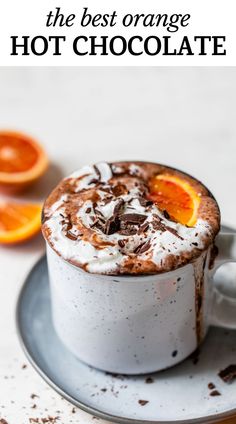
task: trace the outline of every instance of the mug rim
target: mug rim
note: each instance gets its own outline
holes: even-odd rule
[[[169,274],[184,268],[191,264],[200,257],[203,253],[207,251],[212,244],[212,243],[208,245],[206,249],[202,250],[197,257],[183,265],[181,265],[174,269],[173,270],[165,271],[153,274],[112,274],[92,273],[85,270],[83,268],[76,265],[64,258],[54,249],[52,247],[48,241],[44,236],[44,234],[41,229],[42,234],[47,246],[49,246],[56,255],[64,262],[78,270],[87,275],[93,275],[99,277],[115,277],[119,278],[121,277],[125,277],[129,279],[146,278],[153,276],[169,275]],[[204,184],[199,180],[188,173],[178,168],[176,168],[170,165],[166,165],[162,163],[142,160],[133,160],[135,161],[127,160],[121,160],[119,161],[111,161],[113,162],[108,161],[109,164],[118,163],[116,162],[126,163],[135,162],[149,164],[157,165],[169,168],[173,170],[181,173],[186,176],[191,178],[201,185],[206,189],[208,193],[216,203],[219,213],[219,230],[213,241],[214,244],[215,239],[219,233],[221,228],[221,214],[218,202],[212,193],[205,184]],[[41,215],[41,227],[43,223],[44,206],[47,199],[51,192],[50,192],[43,203]],[[68,177],[65,176],[63,179]],[[57,183],[59,184],[61,180]]]

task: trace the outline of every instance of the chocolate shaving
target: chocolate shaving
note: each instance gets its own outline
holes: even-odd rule
[[[86,213],[91,213],[91,209],[92,211],[91,207],[88,207],[85,212]]]
[[[139,197],[138,199],[141,206],[146,207],[151,206],[153,205],[153,201],[146,199],[142,197]]]
[[[166,226],[162,223],[160,219],[154,219],[156,220],[152,221],[152,225],[154,230],[158,231],[162,231],[162,232],[166,231]]]
[[[106,222],[104,230],[105,234],[109,235],[113,234],[118,231],[119,231],[120,227],[120,221],[118,217],[113,215],[113,216],[110,217]]]
[[[105,218],[101,211],[99,209],[95,208],[94,211],[96,214],[97,215],[99,215],[98,218],[100,220],[104,223],[105,223]]]
[[[106,186],[107,187],[99,187],[99,191],[105,192],[106,193],[111,194],[111,188]]]
[[[178,238],[182,240],[184,240],[184,238],[180,236],[176,230],[168,226],[166,226],[166,230],[167,230],[173,234]]]
[[[125,241],[123,240],[118,240],[118,244],[122,249],[125,245]]]
[[[111,202],[112,198],[112,196],[110,196],[106,197],[103,201],[104,205],[105,205]]]
[[[122,207],[123,209],[124,203],[125,203],[123,199],[119,199],[117,203],[114,208],[113,214],[116,215],[120,214]]]
[[[148,240],[142,243],[137,247],[134,249],[134,253],[139,254],[141,254],[145,252],[150,248],[151,244],[150,240]]]
[[[143,223],[146,220],[147,216],[145,215],[133,213],[128,213],[120,216],[120,220],[123,222],[133,225],[139,225]]]
[[[93,165],[95,171],[98,177],[99,181],[101,180],[101,174],[97,166],[95,165]]]
[[[164,217],[168,220],[170,219],[170,216],[168,212],[166,211],[168,210],[164,210],[163,213]]]
[[[236,377],[236,365],[234,364],[232,364],[227,367],[219,372],[218,374],[221,379],[226,383],[232,383]]]
[[[69,230],[68,230],[65,235],[66,235],[66,237],[74,241],[78,240],[77,239],[77,236],[74,234]]]
[[[100,230],[104,233],[105,233],[105,229],[104,226],[98,218],[90,227],[90,228],[94,228],[94,227]]]
[[[133,226],[128,226],[130,227],[120,229],[119,232],[119,234],[127,236],[129,236],[137,234],[137,229]]]
[[[137,233],[137,234],[141,234],[147,231],[149,227],[149,223],[148,222],[146,223],[144,222],[140,227]]]
[[[88,185],[95,184],[97,184],[98,180],[95,178],[92,179],[92,180],[88,182]],[[82,191],[82,190],[81,189],[81,191]]]

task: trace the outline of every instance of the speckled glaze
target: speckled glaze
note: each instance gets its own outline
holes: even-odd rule
[[[52,304],[53,322],[58,335],[64,343],[79,359],[96,368],[114,373],[131,374],[143,374],[161,370],[173,366],[191,354],[203,340],[210,325],[232,328],[236,328],[236,301],[223,295],[214,287],[213,276],[217,268],[227,262],[236,262],[236,236],[231,234],[220,234],[217,238],[219,253],[213,267],[211,246],[194,262],[170,272],[146,276],[115,276],[90,274],[64,260],[47,245],[47,254]]]
[[[196,349],[199,342],[196,325],[196,268],[200,274],[207,255],[207,263],[209,254],[204,252],[194,265],[190,264],[172,272],[156,275],[134,277],[130,276],[109,276],[89,274],[65,261],[48,246],[47,253],[52,299],[53,319],[56,330],[61,339],[71,351],[83,361],[97,368],[111,372],[135,374],[148,373],[169,367],[181,361]],[[203,301],[204,314],[201,314],[201,339],[205,336],[209,324],[207,319],[211,289],[211,281],[206,273],[204,278],[205,294]]]

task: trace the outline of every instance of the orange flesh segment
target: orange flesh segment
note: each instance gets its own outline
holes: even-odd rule
[[[38,152],[31,143],[19,135],[19,136],[14,135],[8,134],[0,134],[0,172],[9,173],[23,172],[33,167],[37,161],[38,157]]]
[[[171,217],[178,222],[184,225],[190,226],[194,226],[197,220],[197,213],[200,202],[200,197],[190,184],[185,180],[176,176],[165,174],[161,174],[152,178],[150,182],[150,193],[149,197],[157,204],[158,208],[162,211],[166,210]]]
[[[8,244],[20,242],[26,240],[30,238],[34,235],[40,230],[41,218],[41,214],[42,204],[28,204],[6,203],[2,203],[0,206],[0,243]]]

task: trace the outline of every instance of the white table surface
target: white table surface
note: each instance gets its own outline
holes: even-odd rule
[[[0,127],[23,130],[34,135],[43,143],[49,154],[52,164],[51,170],[24,198],[39,200],[44,198],[59,178],[86,163],[103,160],[136,159],[156,161],[172,165],[188,172],[200,179],[211,189],[220,204],[223,221],[235,227],[236,197],[236,68],[53,68],[0,68]],[[60,424],[95,423],[95,418],[77,409],[73,412],[72,405],[64,400],[43,382],[25,358],[18,343],[14,320],[15,301],[25,277],[32,266],[44,251],[44,244],[40,236],[34,240],[18,247],[0,247],[0,415],[0,419],[5,418],[9,424],[28,424],[30,417],[60,416]],[[33,393],[39,395],[34,399],[30,398]]]

